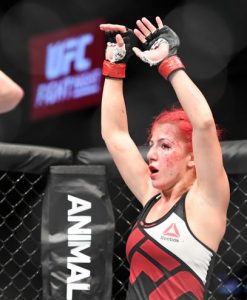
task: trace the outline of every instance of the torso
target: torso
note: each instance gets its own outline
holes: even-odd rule
[[[128,240],[126,250],[130,265],[130,282],[127,300],[183,300],[187,299],[200,300],[204,299],[204,291],[209,279],[215,255],[215,253],[199,240],[191,231],[188,224],[185,211],[185,195],[159,219],[151,222],[153,217],[151,212],[159,200],[160,195],[152,198],[146,205],[131,233]]]

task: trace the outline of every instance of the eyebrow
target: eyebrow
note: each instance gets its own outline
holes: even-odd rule
[[[157,143],[164,142],[162,141],[167,141],[171,143],[173,142],[166,138],[161,138],[157,140]],[[152,142],[154,143],[155,142],[151,139],[150,138],[149,143]]]

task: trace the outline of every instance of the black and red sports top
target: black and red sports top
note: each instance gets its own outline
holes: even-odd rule
[[[207,287],[212,270],[215,253],[195,237],[189,227],[186,219],[185,206],[185,195],[175,204],[169,212],[157,221],[150,223],[145,222],[146,216],[154,204],[161,198],[159,194],[150,200],[145,206],[136,223],[128,239],[126,247],[126,252],[130,267],[129,287],[126,300],[203,300],[205,296],[205,291]]]

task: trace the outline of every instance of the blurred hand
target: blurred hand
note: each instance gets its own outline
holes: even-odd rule
[[[5,113],[10,111],[16,107],[19,103],[23,97],[24,93],[23,89],[15,82],[8,76],[4,73],[5,72],[0,71],[0,113]]]

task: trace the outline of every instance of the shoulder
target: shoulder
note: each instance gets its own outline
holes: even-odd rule
[[[208,199],[208,195],[194,185],[186,195],[185,204],[185,209],[187,222],[190,228],[195,235],[197,237],[210,248],[216,251],[221,240],[226,230],[227,210],[220,205],[219,206],[216,198],[214,202],[213,198]]]

